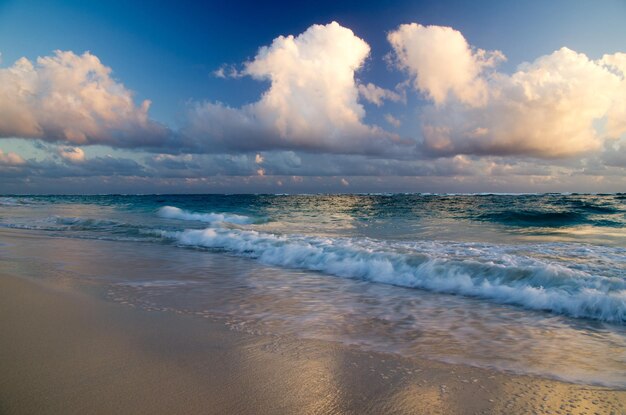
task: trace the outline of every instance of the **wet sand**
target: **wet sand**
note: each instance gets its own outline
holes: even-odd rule
[[[457,414],[491,413],[622,414],[626,412],[626,392],[473,368],[369,352],[335,343],[242,333],[230,330],[220,322],[172,312],[151,312],[103,300],[93,288],[77,286],[61,278],[41,279],[39,273],[54,272],[44,267],[38,268],[3,255],[0,260],[0,414],[168,413],[213,414],[362,414],[366,413]],[[2,242],[11,239],[11,233],[2,233]]]

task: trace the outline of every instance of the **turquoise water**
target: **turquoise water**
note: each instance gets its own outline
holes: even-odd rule
[[[601,195],[539,195],[283,195],[7,196],[0,198],[0,226],[75,240],[104,240],[118,243],[109,256],[128,255],[129,247],[148,256],[157,252],[172,265],[166,275],[114,278],[106,280],[113,298],[152,308],[166,307],[200,315],[222,316],[235,328],[332,340],[395,353],[550,376],[572,381],[626,387],[626,194]]]

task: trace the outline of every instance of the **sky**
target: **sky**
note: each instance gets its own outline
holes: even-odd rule
[[[219,1],[22,1],[0,0],[0,193],[176,193],[529,192],[626,192],[626,1],[343,1],[271,2]]]

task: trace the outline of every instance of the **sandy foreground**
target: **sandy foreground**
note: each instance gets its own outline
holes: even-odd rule
[[[63,279],[43,280],[18,262],[4,255],[0,257],[0,414],[161,414],[341,414],[345,413],[476,414],[485,413],[626,414],[626,392],[473,368],[369,352],[338,344],[309,340],[280,338],[232,331],[218,321],[170,312],[150,312],[106,301],[86,288],[64,283]]]

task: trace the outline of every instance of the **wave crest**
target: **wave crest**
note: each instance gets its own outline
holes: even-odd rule
[[[239,255],[255,258],[267,264],[323,272],[331,275],[439,292],[484,298],[500,303],[517,305],[536,310],[543,310],[566,315],[622,323],[626,320],[626,280],[622,270],[606,265],[602,268],[588,268],[549,261],[516,252],[517,248],[486,244],[429,242],[406,244],[398,244],[364,239],[332,238],[320,238],[292,235],[288,237],[249,230],[214,228],[201,230],[187,230],[180,232],[162,232],[162,236],[172,239],[179,245],[223,250]],[[608,264],[626,253],[621,251],[598,254]],[[566,252],[570,247],[563,247]]]
[[[166,206],[159,209],[158,214],[161,217],[171,219],[206,222],[207,223],[229,223],[242,225],[255,223],[253,219],[247,216],[234,214],[218,213],[199,213],[189,212],[173,206]]]

